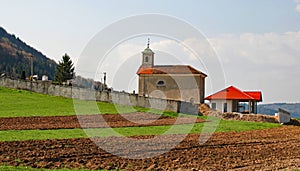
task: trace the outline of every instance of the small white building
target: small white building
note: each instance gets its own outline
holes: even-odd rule
[[[211,109],[216,110],[218,110],[222,112],[231,112],[252,113],[257,113],[257,103],[262,101],[262,93],[259,91],[242,91],[237,88],[233,86],[231,86],[227,88],[209,96],[204,99],[210,101]]]
[[[47,75],[43,75],[42,77],[42,81],[48,81],[48,76]]]

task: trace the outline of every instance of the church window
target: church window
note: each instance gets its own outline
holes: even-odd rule
[[[165,81],[164,80],[160,80],[157,82],[157,86],[165,86]]]
[[[149,62],[149,57],[147,55],[145,58],[145,62]]]

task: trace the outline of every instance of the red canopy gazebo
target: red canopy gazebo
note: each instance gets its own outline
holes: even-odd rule
[[[233,86],[229,87],[209,96],[205,98],[205,100],[209,100],[211,104],[211,108],[214,109],[222,111],[222,112],[245,112],[245,108],[244,107],[244,111],[241,111],[241,107],[243,107],[239,104],[242,102],[247,102],[249,106],[249,110],[248,113],[257,113],[257,104],[258,102],[262,102],[262,93],[259,91],[242,91],[237,88]]]

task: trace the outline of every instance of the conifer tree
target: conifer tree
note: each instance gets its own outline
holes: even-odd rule
[[[60,83],[66,82],[68,80],[73,79],[75,75],[74,70],[75,69],[73,65],[73,63],[69,56],[66,53],[62,58],[62,59],[59,63],[56,68],[54,81]]]

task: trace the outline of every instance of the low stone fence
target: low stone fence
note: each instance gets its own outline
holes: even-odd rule
[[[55,85],[50,81],[29,81],[14,79],[12,79],[5,77],[0,79],[0,86],[5,87],[16,89],[27,90],[34,92],[55,96],[59,96],[83,100],[92,100],[117,104],[129,106],[135,106],[149,108],[157,109],[166,111],[170,111],[182,113],[194,114],[198,114],[198,109],[199,105],[181,101],[162,99],[147,97],[139,96],[136,94],[132,94],[123,92],[111,91],[113,92],[105,91],[96,91],[91,89],[75,87],[69,86]]]
[[[289,112],[284,110],[280,108],[278,110],[277,116],[278,114],[278,117],[279,123],[283,124],[290,123],[291,119],[291,116]]]

